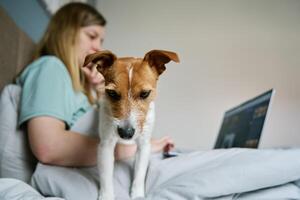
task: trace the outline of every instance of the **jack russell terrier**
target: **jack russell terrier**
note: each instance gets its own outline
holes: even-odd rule
[[[99,99],[100,108],[99,127],[100,144],[98,150],[98,164],[100,180],[100,186],[99,199],[104,200],[114,200],[113,183],[114,152],[116,143],[122,143],[129,144],[137,142],[137,150],[134,171],[134,176],[131,191],[131,198],[145,197],[145,180],[151,149],[150,139],[154,121],[154,101],[156,94],[156,86],[158,78],[166,68],[165,64],[171,61],[180,62],[176,53],[162,50],[153,50],[145,54],[144,59],[130,57],[118,58],[109,51],[100,51],[87,56],[84,65],[91,63],[97,64],[97,70],[104,76],[105,82],[105,95]]]

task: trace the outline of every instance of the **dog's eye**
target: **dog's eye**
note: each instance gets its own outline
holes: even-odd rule
[[[140,94],[140,98],[145,99],[150,95],[151,91],[152,90],[144,90],[146,91],[142,91]]]
[[[112,99],[118,101],[122,98],[121,97],[115,90],[107,89],[105,91],[108,96]]]

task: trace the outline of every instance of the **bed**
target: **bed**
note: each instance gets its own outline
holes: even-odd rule
[[[170,199],[174,200],[189,199],[197,200],[203,199],[216,200],[239,199],[300,199],[300,149],[296,148],[284,149],[264,149],[260,150],[235,148],[227,149],[200,151],[185,151],[176,149],[182,153],[178,157],[163,159],[161,154],[152,155],[146,178],[146,198],[139,199],[157,200]],[[99,187],[98,173],[96,167],[86,168],[70,168],[44,165],[36,160],[30,151],[24,127],[17,127],[18,104],[22,88],[12,83],[14,77],[30,60],[30,56],[35,45],[29,37],[19,29],[0,6],[0,26],[1,30],[0,61],[1,65],[0,80],[0,88],[1,92],[0,105],[0,199],[10,200],[23,199],[50,199],[54,200],[63,199],[74,200],[97,199]],[[116,199],[125,200],[130,199],[129,190],[133,172],[133,160],[129,159],[117,162],[114,171],[114,184]],[[81,133],[95,133],[97,128],[97,111],[93,108],[77,122],[72,129]]]

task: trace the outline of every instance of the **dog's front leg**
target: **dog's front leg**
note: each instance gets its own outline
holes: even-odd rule
[[[116,143],[116,141],[112,139],[110,140],[102,140],[98,148],[98,168],[100,180],[100,185],[99,200],[114,200],[113,181],[114,159],[114,151]]]
[[[145,196],[145,179],[149,162],[151,150],[150,137],[140,137],[137,142],[137,146],[138,146],[135,163],[134,172],[134,179],[132,185],[131,192],[131,196],[132,198],[143,197]]]

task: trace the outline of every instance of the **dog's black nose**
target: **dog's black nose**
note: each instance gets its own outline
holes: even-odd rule
[[[135,132],[135,129],[129,126],[124,126],[126,127],[118,127],[118,130],[117,128],[119,136],[123,139],[131,139],[133,136]]]

